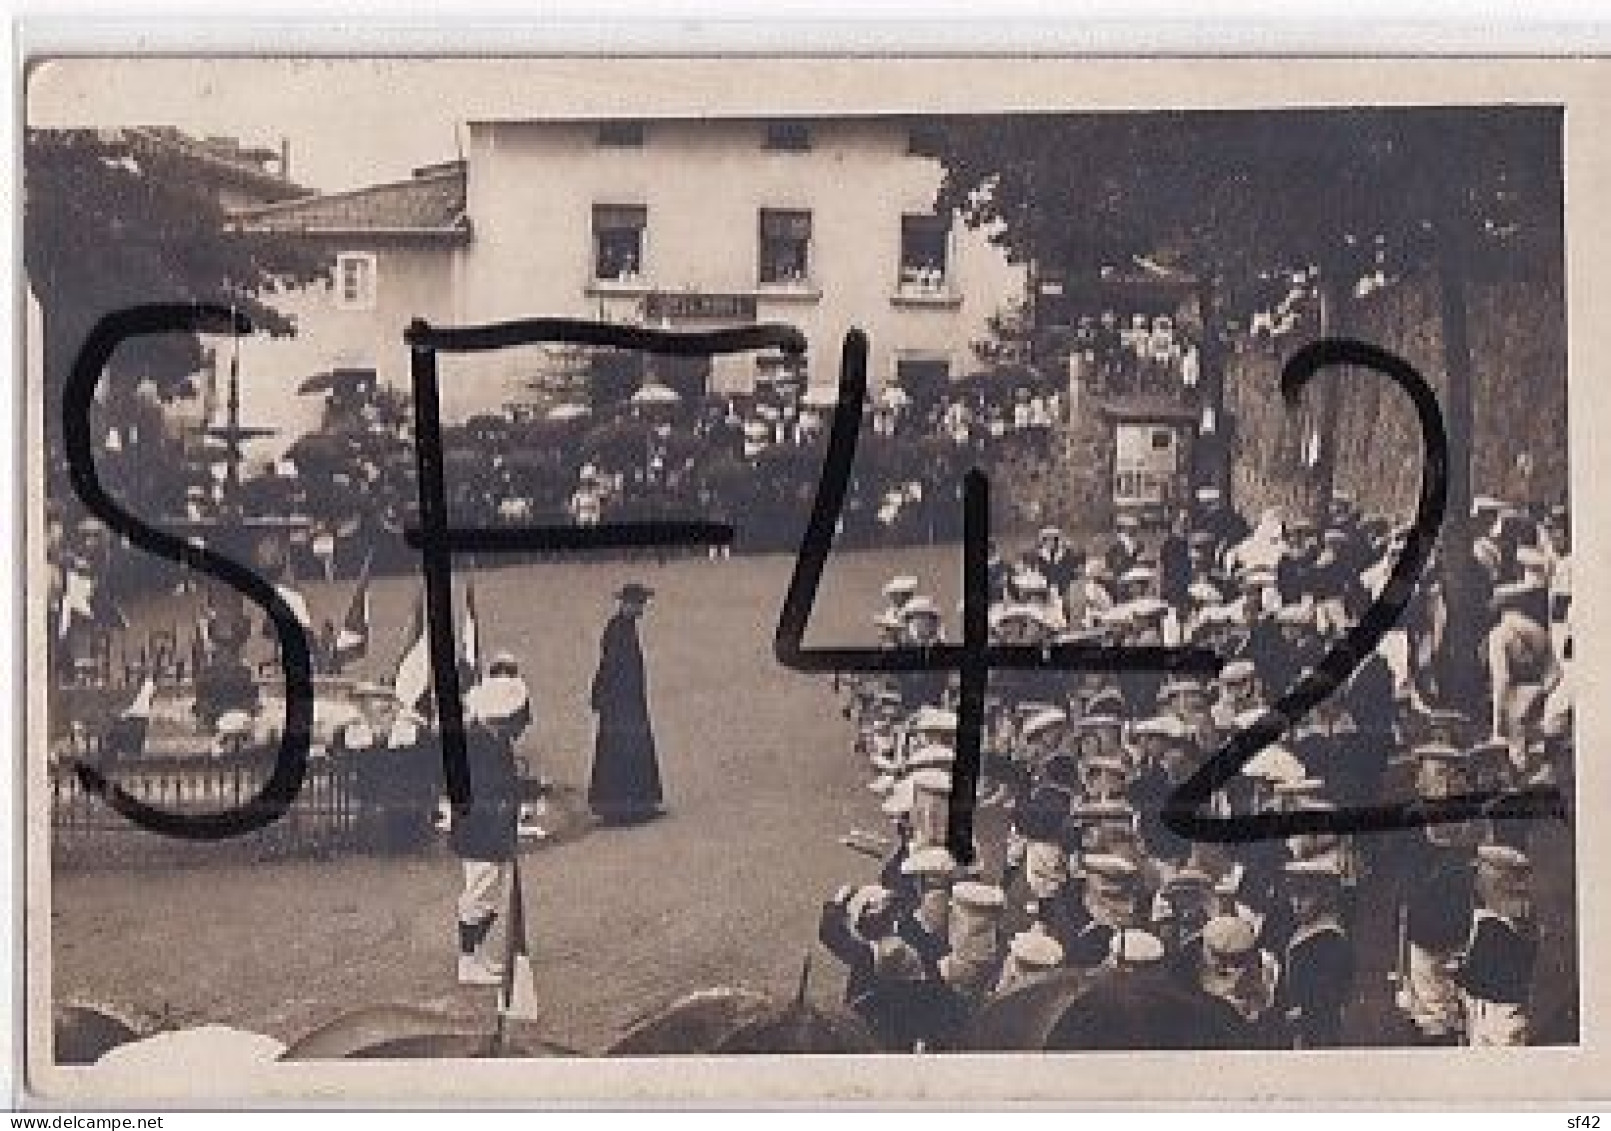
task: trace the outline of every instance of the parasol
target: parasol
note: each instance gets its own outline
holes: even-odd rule
[[[1158,970],[1103,971],[1066,970],[989,1001],[975,1016],[964,1037],[965,1047],[976,1050],[1123,1050],[1228,1049],[1250,1047],[1254,1036],[1230,1007]]]
[[[53,1053],[55,1063],[78,1065],[94,1063],[112,1049],[138,1040],[143,1035],[132,1024],[99,1007],[80,1004],[58,1004],[53,1009]]]
[[[846,1053],[867,1053],[880,1051],[877,1040],[860,1019],[844,1011],[815,1005],[806,1000],[812,959],[807,953],[795,997],[788,1002],[726,1034],[710,1051],[729,1054]]]
[[[298,1039],[279,1056],[283,1060],[360,1059],[397,1059],[506,1056],[511,1057],[577,1055],[574,1051],[541,1040],[505,1037],[495,1049],[495,1035],[472,1023],[413,1006],[388,1004],[361,1008],[338,1017]]]
[[[682,398],[674,389],[657,382],[647,382],[629,397],[631,404],[640,405],[670,405],[679,403]]]
[[[909,1052],[920,1046],[927,1052],[956,1049],[968,1022],[969,1002],[944,982],[928,979],[917,980],[884,982],[858,1001],[857,1011],[873,1031],[883,1048],[889,1051]]]
[[[563,403],[550,408],[545,415],[545,419],[556,422],[568,422],[582,419],[590,415],[591,411],[587,406],[577,403]]]
[[[209,1024],[196,1027],[161,1032],[111,1049],[95,1062],[99,1072],[124,1076],[132,1081],[145,1081],[155,1073],[171,1072],[180,1065],[206,1065],[208,1071],[228,1077],[231,1073],[274,1062],[286,1047],[273,1037],[228,1026]]]
[[[684,996],[663,1009],[637,1019],[609,1050],[613,1055],[652,1055],[707,1050],[713,1048],[727,1034],[765,1016],[776,1008],[775,1002],[765,994],[737,987],[714,987]]]
[[[848,1053],[880,1051],[880,1044],[860,1019],[842,1010],[813,1004],[805,1000],[811,965],[807,955],[796,994],[787,1001],[730,986],[704,991],[679,1000],[662,1013],[639,1022],[609,1052],[619,1055],[645,1055],[659,1053],[710,1054]]]

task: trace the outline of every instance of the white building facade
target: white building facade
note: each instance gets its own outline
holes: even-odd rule
[[[540,316],[589,318],[689,331],[763,321],[796,325],[809,340],[806,382],[821,391],[836,383],[841,339],[854,326],[869,334],[871,385],[944,381],[980,368],[972,344],[988,337],[991,317],[1022,302],[1026,275],[980,232],[932,211],[942,167],[915,144],[912,125],[900,118],[715,118],[475,121],[468,124],[465,163],[421,174],[462,178],[462,205],[437,192],[431,208],[398,214],[397,184],[386,207],[365,209],[366,189],[268,210],[246,223],[269,223],[290,237],[321,240],[336,264],[328,284],[281,298],[299,321],[296,342],[253,342],[251,364],[301,375],[335,367],[373,367],[383,382],[407,385],[402,331],[412,316],[461,325]],[[451,420],[527,399],[546,362],[538,350],[442,360],[444,414]],[[748,391],[778,358],[732,355],[691,376],[717,394]],[[353,206],[329,208],[339,195]],[[301,432],[308,421],[280,424]]]

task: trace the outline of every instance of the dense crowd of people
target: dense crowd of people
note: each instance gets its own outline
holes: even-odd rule
[[[1101,552],[1083,552],[1052,527],[1016,558],[991,550],[991,639],[1011,643],[1205,644],[1227,660],[1214,679],[1137,672],[1074,675],[1044,670],[993,673],[987,701],[972,860],[958,860],[946,845],[958,721],[955,682],[928,672],[856,681],[847,706],[889,834],[854,833],[846,843],[884,858],[876,881],[844,886],[823,904],[819,940],[847,966],[846,999],[893,1048],[955,1048],[965,1029],[976,1048],[994,1007],[1029,985],[1060,981],[1099,1015],[1082,1023],[1077,999],[1048,1040],[1053,1047],[1325,1047],[1362,1040],[1349,1021],[1365,971],[1388,972],[1413,1040],[1481,1045],[1528,1043],[1538,1026],[1529,1006],[1537,946],[1529,839],[1538,824],[1493,811],[1385,837],[1334,831],[1231,844],[1182,839],[1163,820],[1164,801],[1235,733],[1246,729],[1349,627],[1385,584],[1407,531],[1337,498],[1319,523],[1271,512],[1251,529],[1210,486],[1160,540],[1125,519]],[[1570,777],[1570,547],[1564,507],[1542,511],[1477,500],[1472,555],[1486,580],[1481,607],[1452,607],[1433,566],[1402,618],[1340,689],[1253,757],[1211,796],[1211,815],[1350,810],[1391,801],[1566,784]],[[920,649],[946,637],[946,614],[914,577],[891,578],[875,622],[886,647]],[[1481,650],[1468,664],[1450,652],[1449,618],[1479,617]],[[1479,675],[1485,692],[1454,694],[1462,665]]]
[[[457,523],[488,526],[571,522],[583,525],[691,515],[740,517],[740,548],[777,549],[796,544],[817,483],[833,404],[829,395],[780,381],[758,386],[756,393],[685,401],[664,385],[647,384],[659,396],[613,405],[560,404],[541,414],[485,413],[444,429],[443,450],[449,510]],[[947,537],[957,520],[953,487],[965,462],[993,459],[1009,449],[1045,451],[1064,410],[1061,394],[1041,388],[1026,369],[999,381],[977,378],[917,396],[890,384],[865,407],[863,437],[842,534],[849,545],[899,545]],[[324,428],[293,443],[281,459],[252,470],[225,501],[225,485],[203,467],[183,491],[180,519],[201,524],[234,512],[253,518],[294,517],[305,521],[290,533],[290,553],[297,576],[352,576],[380,532],[399,532],[413,520],[417,492],[410,423],[390,396],[327,413]]]
[[[1077,317],[1071,344],[1072,363],[1093,390],[1106,395],[1159,395],[1197,384],[1201,371],[1200,347],[1170,313],[1133,313],[1126,317],[1110,309]]]

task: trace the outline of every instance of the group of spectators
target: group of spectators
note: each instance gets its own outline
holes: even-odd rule
[[[1393,834],[1352,835],[1351,811],[1414,799],[1410,812],[1444,797],[1570,786],[1570,546],[1565,512],[1477,500],[1471,557],[1484,581],[1473,605],[1454,605],[1434,560],[1402,617],[1332,695],[1299,717],[1273,712],[1281,733],[1211,792],[1206,815],[1317,814],[1313,826],[1280,838],[1224,843],[1183,838],[1164,819],[1165,802],[1236,734],[1247,731],[1351,628],[1382,590],[1410,531],[1336,499],[1320,522],[1268,513],[1252,528],[1208,487],[1160,538],[1122,515],[1115,535],[1087,553],[1051,527],[1016,557],[991,550],[989,623],[993,642],[1206,645],[1225,661],[1213,679],[1149,672],[994,671],[988,690],[972,852],[954,854],[948,831],[958,718],[955,681],[928,671],[854,682],[847,707],[888,834],[854,833],[846,842],[884,860],[875,878],[842,887],[823,905],[819,940],[847,966],[846,999],[893,1048],[991,1047],[1024,987],[1059,981],[1070,1003],[1042,1039],[1051,1047],[1317,1047],[1385,1041],[1516,1045],[1542,1039],[1533,1000],[1539,933],[1533,866],[1540,823],[1491,804],[1457,822],[1445,815]],[[875,622],[885,647],[920,650],[946,638],[948,614],[912,577],[891,578]],[[1478,618],[1480,648],[1468,657],[1453,653],[1450,617]],[[1371,980],[1387,975],[1397,993],[1373,1015]]]
[[[1081,315],[1076,322],[1071,349],[1071,359],[1092,390],[1103,395],[1160,395],[1197,385],[1200,375],[1199,346],[1170,313],[1132,313],[1127,317],[1109,309],[1097,315]]]

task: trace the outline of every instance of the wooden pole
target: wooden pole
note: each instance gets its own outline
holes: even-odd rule
[[[1481,718],[1486,712],[1478,654],[1487,622],[1479,568],[1472,554],[1472,464],[1475,443],[1472,369],[1466,291],[1466,265],[1458,231],[1450,231],[1458,214],[1448,209],[1439,230],[1436,260],[1446,384],[1441,402],[1449,444],[1447,507],[1440,541],[1443,578],[1448,609],[1448,654],[1452,663],[1443,692],[1449,703]]]

